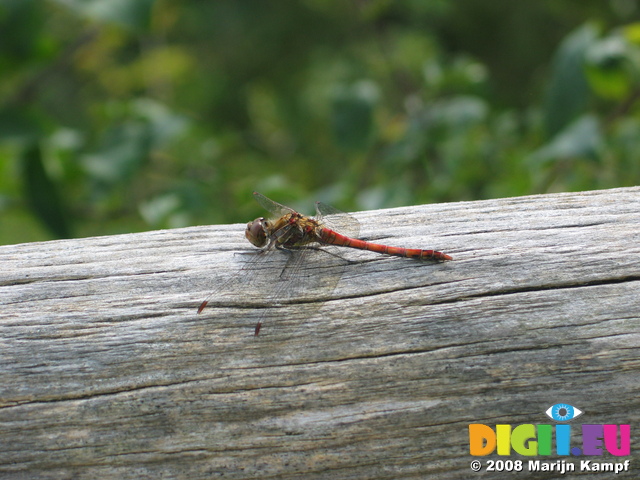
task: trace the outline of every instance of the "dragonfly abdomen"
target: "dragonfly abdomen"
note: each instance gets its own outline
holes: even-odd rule
[[[320,233],[320,237],[323,243],[371,251],[378,253],[402,257],[418,259],[453,260],[450,256],[441,252],[433,250],[414,249],[399,247],[395,247],[369,242],[363,240],[351,238],[327,228],[323,228]]]

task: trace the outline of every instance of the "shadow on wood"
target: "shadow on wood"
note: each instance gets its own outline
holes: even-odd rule
[[[214,226],[0,247],[0,445],[1,478],[227,478],[348,479],[471,478],[468,424],[554,424],[544,413],[554,403],[567,402],[585,412],[574,428],[576,442],[580,439],[579,424],[636,424],[640,418],[640,325],[640,187],[612,190],[411,207],[356,214],[366,239],[401,246],[438,249],[455,257],[453,262],[430,263],[349,250],[343,254],[351,261],[333,292],[313,291],[275,306],[256,298],[266,279],[278,276],[277,260],[251,285],[235,284],[231,293],[197,316],[197,307],[210,291],[238,273],[243,251],[252,249],[243,238],[244,225]],[[252,336],[255,318],[268,318],[259,337]],[[486,464],[487,459],[529,460],[513,452],[510,457],[477,457]],[[579,463],[578,458],[552,456],[535,459]],[[484,472],[481,478],[504,478],[504,472]],[[624,461],[606,453],[593,461]],[[622,472],[615,478],[635,478],[634,472]],[[550,478],[544,471],[526,478]],[[590,479],[611,477],[592,473]]]

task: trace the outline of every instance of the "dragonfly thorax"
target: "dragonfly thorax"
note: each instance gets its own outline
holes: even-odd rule
[[[264,249],[270,249],[271,247],[282,248],[295,248],[303,246],[307,244],[320,241],[318,232],[321,227],[320,223],[311,217],[307,217],[295,212],[290,212],[275,220],[270,221],[261,216],[253,221],[248,223],[245,233],[246,238],[256,247]]]

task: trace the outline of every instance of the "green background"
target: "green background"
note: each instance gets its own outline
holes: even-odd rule
[[[636,0],[305,0],[179,1],[159,0],[0,0],[0,243],[6,244],[216,223],[245,222],[262,213],[250,194],[254,190],[310,214],[315,200],[322,200],[346,211],[433,202],[455,201],[636,185],[640,180],[640,9]]]

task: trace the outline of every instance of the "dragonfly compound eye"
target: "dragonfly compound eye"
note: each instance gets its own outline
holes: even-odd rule
[[[245,233],[246,238],[256,247],[262,247],[266,245],[267,241],[267,237],[265,227],[268,223],[263,217],[259,217],[253,221],[248,223]]]

